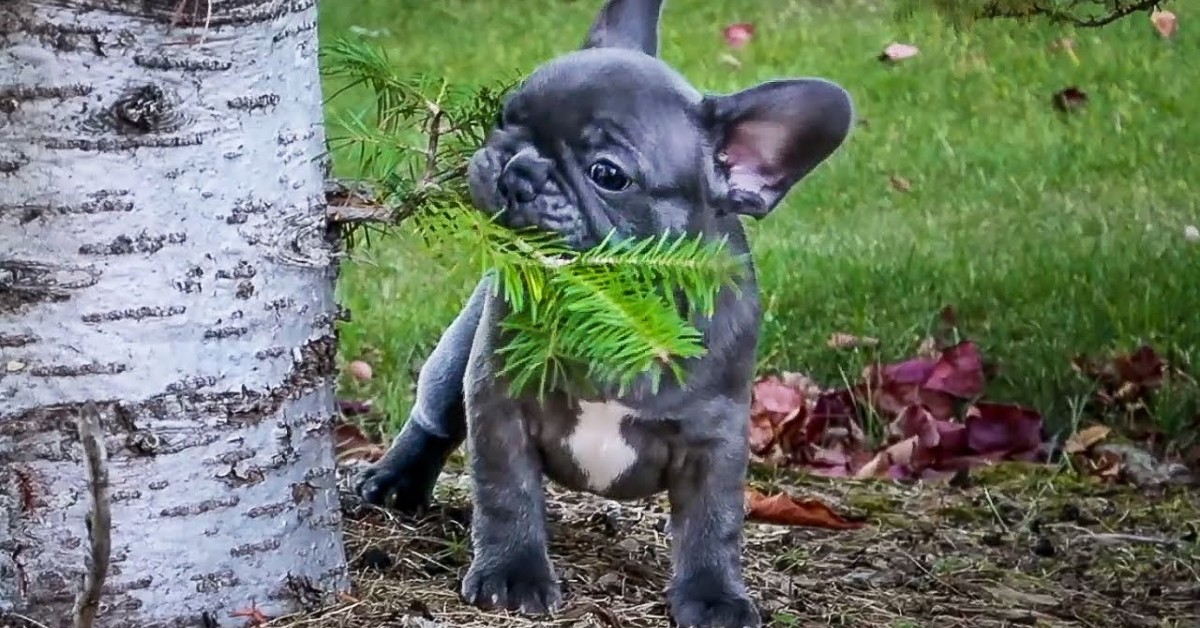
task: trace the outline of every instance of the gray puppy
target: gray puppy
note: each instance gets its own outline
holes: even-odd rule
[[[422,369],[414,413],[384,458],[366,473],[358,489],[367,500],[411,509],[425,505],[446,456],[466,438],[473,486],[473,560],[462,584],[462,595],[471,604],[542,614],[559,607],[562,595],[547,551],[543,475],[566,487],[618,499],[636,499],[666,491],[670,502],[673,574],[667,594],[673,619],[681,626],[759,626],[760,617],[747,592],[741,573],[743,490],[748,458],[748,414],[760,319],[760,304],[741,216],[765,217],[788,191],[842,145],[852,125],[853,109],[849,95],[835,83],[817,79],[774,80],[730,95],[703,95],[657,56],[661,0],[608,0],[588,33],[584,49],[556,58],[536,69],[508,98],[496,129],[469,163],[470,189],[476,206],[512,227],[534,226],[559,233],[579,251],[596,245],[611,231],[624,238],[684,233],[727,238],[732,252],[743,257],[748,268],[740,285],[719,295],[714,316],[695,322],[704,335],[706,355],[686,361],[683,383],[667,378],[656,393],[644,377],[628,393],[585,398],[559,390],[542,401],[509,397],[496,357],[505,305],[485,276]]]

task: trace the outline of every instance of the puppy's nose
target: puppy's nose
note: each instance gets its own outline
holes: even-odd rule
[[[538,156],[534,150],[527,148],[514,155],[504,166],[497,183],[498,192],[510,203],[527,203],[535,199],[545,186],[548,180],[551,169],[551,162]]]

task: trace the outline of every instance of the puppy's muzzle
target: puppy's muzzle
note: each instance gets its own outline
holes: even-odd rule
[[[537,155],[533,149],[526,148],[514,155],[503,167],[496,184],[499,195],[504,199],[507,208],[511,210],[536,199],[546,186],[553,166],[552,162]]]

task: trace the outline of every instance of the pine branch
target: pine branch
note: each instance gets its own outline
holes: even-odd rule
[[[353,154],[370,193],[344,185],[330,187],[332,219],[354,231],[363,227],[352,219],[384,219],[410,230],[435,251],[453,249],[456,256],[478,262],[482,271],[493,271],[509,313],[503,321],[506,342],[498,351],[513,393],[522,394],[534,387],[539,396],[556,389],[596,391],[614,386],[622,393],[644,376],[656,388],[665,373],[684,376],[679,361],[703,355],[702,335],[694,322],[713,313],[717,292],[733,283],[745,269],[741,261],[728,254],[725,242],[681,235],[626,241],[610,237],[589,252],[572,251],[556,234],[530,230],[512,231],[470,207],[465,177],[467,160],[483,141],[496,119],[502,96],[514,82],[470,90],[448,85],[445,81],[398,77],[384,54],[361,43],[338,40],[324,51],[323,73],[344,84],[334,95],[364,88],[373,106],[370,111],[340,117],[336,125],[344,134],[331,142]]]

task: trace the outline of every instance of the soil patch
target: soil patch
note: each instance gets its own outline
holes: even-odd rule
[[[747,524],[745,575],[768,626],[948,627],[953,626],[1200,626],[1200,502],[1196,490],[1168,487],[1150,490],[1108,485],[1058,469],[1013,463],[982,470],[947,483],[906,485],[883,481],[830,481],[759,470],[751,483],[764,492],[787,491],[796,496],[818,498],[844,513],[865,517],[870,524],[858,531],[834,531]],[[464,476],[448,470],[439,486],[437,506],[415,519],[366,506],[350,494],[344,496],[348,550],[355,582],[353,598],[331,607],[276,620],[270,626],[347,628],[392,626],[525,627],[658,627],[670,625],[662,593],[670,572],[665,499],[619,503],[548,487],[551,555],[564,587],[565,607],[553,618],[532,619],[508,612],[485,612],[463,604],[458,597],[460,579],[469,563],[469,504]]]

